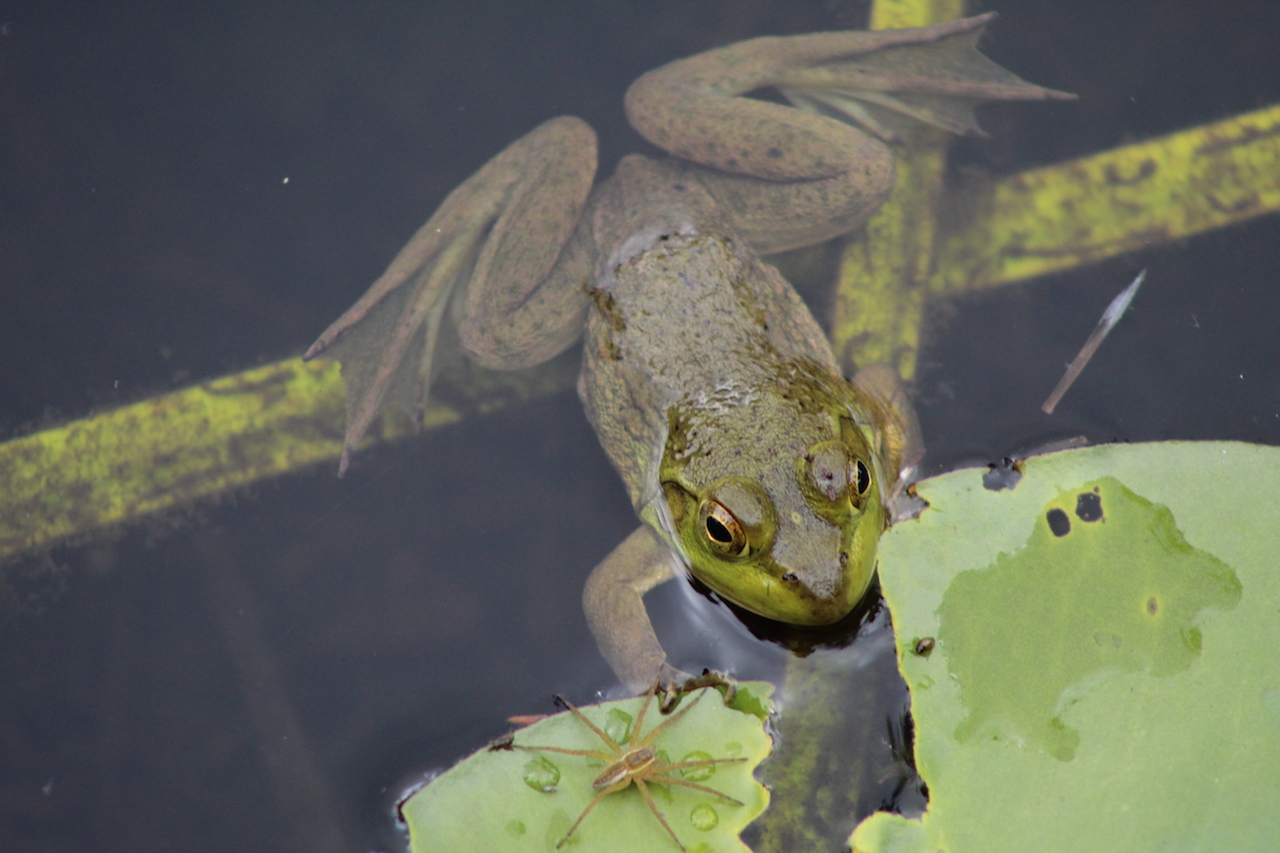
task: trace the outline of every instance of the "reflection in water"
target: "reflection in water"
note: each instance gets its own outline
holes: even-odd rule
[[[325,775],[321,773],[279,672],[278,665],[262,630],[262,604],[239,574],[240,568],[219,546],[218,539],[205,531],[196,535],[196,550],[204,557],[203,579],[210,606],[223,632],[228,653],[240,683],[240,694],[270,777],[271,790],[292,836],[303,846],[318,853],[336,853],[350,848],[336,819],[337,809]]]

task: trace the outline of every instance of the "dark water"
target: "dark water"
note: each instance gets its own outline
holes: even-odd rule
[[[548,710],[553,691],[585,700],[613,684],[587,633],[578,601],[584,576],[636,523],[571,394],[367,454],[341,483],[329,469],[295,476],[25,567],[10,585],[0,636],[0,850],[357,850],[396,845],[386,806],[396,789],[424,767],[441,766],[503,730],[507,715]],[[857,24],[857,7],[825,2],[440,3],[0,3],[0,430],[9,435],[299,352],[366,287],[442,196],[513,138],[552,114],[577,113],[601,132],[603,165],[644,144],[622,123],[621,94],[635,75],[675,57],[747,36]],[[1275,288],[1280,232],[1275,218],[958,302],[936,313],[917,391],[932,469],[995,458],[1045,440],[1083,432],[1095,441],[1228,438],[1280,444],[1280,289]],[[1184,2],[990,3],[1004,14],[985,42],[988,54],[1031,80],[1081,94],[1078,105],[994,108],[983,118],[994,139],[959,144],[958,164],[1006,173],[1214,120],[1280,100],[1280,5],[1258,2],[1219,8]],[[673,589],[659,594],[663,637],[693,656],[710,635],[730,638],[707,654],[731,661],[754,642],[723,613]],[[1037,408],[1112,296],[1144,265],[1151,273],[1134,307],[1051,420]],[[781,652],[765,650],[761,672],[776,667]]]

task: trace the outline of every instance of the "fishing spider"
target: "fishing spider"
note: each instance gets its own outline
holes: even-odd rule
[[[587,718],[577,707],[560,695],[555,698],[601,739],[610,751],[578,750],[546,746],[515,745],[520,749],[552,752],[598,759],[606,765],[591,785],[597,793],[568,831],[556,844],[557,850],[565,843],[596,805],[608,795],[625,789],[634,783],[650,809],[683,853],[686,849],[657,807],[648,788],[649,783],[683,786],[714,795],[729,803],[741,806],[742,802],[714,789],[670,774],[674,771],[720,764],[747,761],[745,757],[669,762],[660,761],[652,745],[657,735],[695,707],[706,691],[701,692],[687,705],[654,728],[641,740],[640,735],[646,713],[654,694],[653,688],[647,694],[633,726],[625,748]]]

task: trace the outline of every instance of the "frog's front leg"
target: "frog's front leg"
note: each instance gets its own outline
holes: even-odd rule
[[[684,159],[710,167],[698,176],[752,247],[764,254],[818,242],[850,231],[874,211],[893,186],[892,156],[878,138],[893,139],[896,120],[905,118],[962,133],[980,133],[971,109],[982,101],[1065,99],[1075,96],[1029,84],[982,56],[975,47],[983,27],[995,16],[990,14],[921,28],[877,31],[853,31],[752,39],[674,62],[641,76],[627,93],[628,119],[651,142]],[[802,110],[741,96],[764,87],[775,87]],[[872,137],[844,122],[860,124]]]
[[[583,603],[589,625],[601,652],[621,681],[637,694],[661,679],[664,684],[684,681],[687,675],[666,665],[666,656],[657,638],[643,602],[643,595],[652,588],[679,575],[682,570],[673,554],[649,526],[643,525],[624,540],[592,571],[584,588]]]
[[[586,227],[578,227],[596,170],[596,138],[590,127],[577,118],[562,117],[546,122],[505,149],[450,194],[366,293],[321,335],[304,356],[309,359],[323,353],[342,361],[348,418],[340,471],[345,469],[351,452],[379,411],[392,402],[416,416],[424,410],[436,359],[435,350],[451,303],[463,351],[485,366],[506,369],[525,368],[549,359],[571,345],[580,335],[586,304],[583,286],[592,265]]]

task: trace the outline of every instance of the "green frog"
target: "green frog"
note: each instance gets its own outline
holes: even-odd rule
[[[690,574],[729,602],[771,619],[798,625],[830,625],[847,615],[864,595],[875,570],[877,541],[922,449],[907,395],[890,368],[870,365],[846,380],[821,329],[795,290],[761,255],[823,241],[855,229],[882,203],[893,186],[893,121],[905,117],[960,132],[978,132],[971,106],[988,99],[1047,99],[1063,95],[1024,82],[977,53],[976,42],[989,15],[919,29],[839,32],[747,40],[672,63],[638,78],[626,95],[627,118],[642,135],[674,156],[663,161],[629,154],[608,179],[596,184],[596,134],[577,117],[553,118],[510,145],[449,195],[375,283],[307,352],[308,359],[328,350],[342,362],[349,414],[342,465],[381,408],[391,402],[422,412],[439,350],[458,349],[484,367],[514,370],[538,365],[585,337],[578,392],[603,447],[624,482],[642,524],[594,569],[585,587],[584,608],[601,651],[622,681],[635,690],[684,677],[668,665],[641,598],[662,581]],[[776,87],[794,106],[743,97],[763,87]]]

